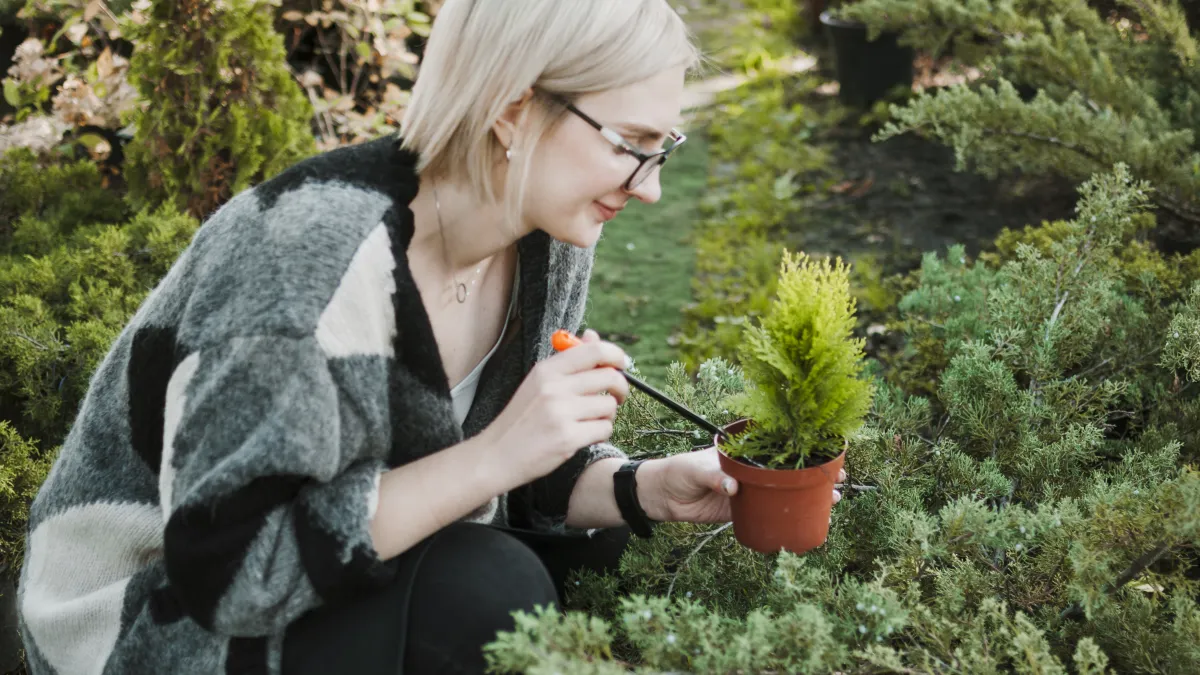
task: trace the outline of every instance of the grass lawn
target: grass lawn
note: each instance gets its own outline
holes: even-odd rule
[[[691,284],[695,260],[695,248],[691,237],[698,217],[698,204],[707,181],[709,152],[707,140],[697,132],[666,164],[661,176],[663,195],[658,204],[648,205],[632,199],[622,213],[606,225],[597,249],[595,266],[592,278],[586,324],[607,339],[621,345],[636,360],[638,369],[652,382],[660,382],[667,365],[677,359],[675,348],[668,341],[681,322],[681,308],[692,300]]]

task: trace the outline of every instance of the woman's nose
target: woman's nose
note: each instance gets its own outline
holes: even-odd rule
[[[649,176],[638,185],[627,192],[641,201],[648,204],[656,203],[661,198],[660,167],[655,167],[651,172]]]

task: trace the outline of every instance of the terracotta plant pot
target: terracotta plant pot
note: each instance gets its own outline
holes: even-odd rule
[[[719,437],[714,439],[719,451],[720,464],[723,471],[738,481],[738,491],[731,499],[734,532],[738,541],[748,548],[765,553],[776,553],[782,549],[799,555],[823,544],[828,534],[835,482],[844,463],[845,452],[827,463],[798,470],[758,468],[728,456],[722,451]],[[741,419],[722,428],[731,436],[742,432],[749,421]]]

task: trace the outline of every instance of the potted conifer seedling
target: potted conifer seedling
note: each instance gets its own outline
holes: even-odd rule
[[[741,419],[725,427],[726,438],[716,438],[722,470],[740,482],[737,494],[731,499],[735,537],[746,547],[763,552],[789,551],[801,554],[824,543],[828,533],[834,484],[843,465],[848,436],[860,427],[874,396],[870,383],[861,378],[864,340],[852,338],[855,302],[849,291],[849,268],[839,259],[836,263],[785,252],[780,268],[777,296],[757,325],[748,325],[738,354],[745,376],[745,390],[726,403]]]

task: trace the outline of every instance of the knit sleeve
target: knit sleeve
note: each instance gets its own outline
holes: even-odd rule
[[[167,389],[161,496],[167,518],[164,539],[164,556],[171,593],[184,612],[206,629],[223,635],[258,636],[276,633],[311,608],[353,590],[387,583],[393,568],[376,555],[368,529],[378,498],[379,477],[385,468],[381,461],[359,459],[355,448],[346,447],[339,412],[344,403],[316,338],[240,337],[190,354],[175,370]]]
[[[627,457],[623,451],[609,443],[599,443],[579,450],[569,460],[552,472],[532,483],[528,494],[531,525],[536,529],[557,532],[567,532],[566,520],[570,497],[583,471],[592,464],[603,459],[615,457]],[[591,270],[594,259],[594,249],[564,248],[568,253],[563,257],[569,262],[564,265],[569,281],[558,289],[561,294],[558,298],[551,298],[551,305],[561,307],[561,319],[551,326],[560,326],[577,335],[582,326],[587,302]]]

